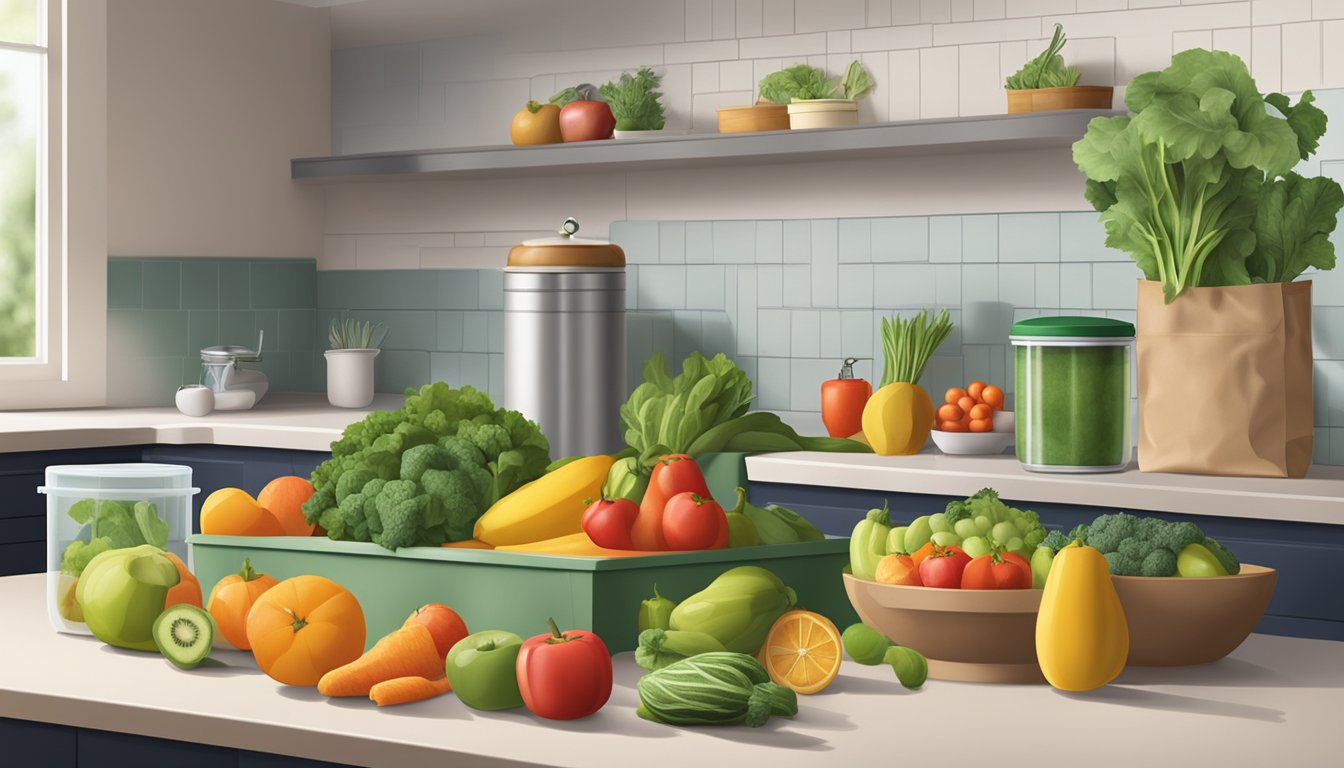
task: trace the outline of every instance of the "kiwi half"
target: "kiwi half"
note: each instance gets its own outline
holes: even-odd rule
[[[187,604],[176,604],[169,607],[158,616],[152,627],[152,636],[160,652],[174,665],[185,670],[194,668],[209,656],[212,649],[215,631],[211,616],[201,608]]]

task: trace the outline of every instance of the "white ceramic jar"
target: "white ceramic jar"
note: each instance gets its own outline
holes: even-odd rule
[[[332,406],[350,408],[363,408],[371,404],[374,396],[374,362],[380,350],[376,348],[327,349],[324,354],[327,364],[327,382],[328,400]]]

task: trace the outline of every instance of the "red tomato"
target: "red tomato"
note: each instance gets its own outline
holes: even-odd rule
[[[572,720],[588,716],[600,710],[610,698],[613,681],[613,669],[610,654],[605,644],[596,634],[582,630],[571,630],[561,633],[554,620],[549,619],[550,633],[534,636],[523,643],[517,656],[516,669],[517,683],[525,704],[530,711],[541,717],[558,720]]]
[[[1027,589],[1031,587],[1032,581],[1030,565],[1027,560],[1013,553],[991,553],[976,557],[966,565],[962,575],[961,588],[966,589]]]
[[[611,139],[616,122],[609,106],[605,102],[577,100],[567,104],[560,110],[559,121],[560,134],[564,142]]]
[[[628,550],[635,549],[631,539],[631,531],[640,511],[634,502],[624,498],[619,498],[612,500],[600,499],[592,503],[583,514],[581,521],[582,528],[592,542],[602,548]]]
[[[862,413],[867,402],[872,393],[872,388],[867,380],[857,379],[834,379],[823,382],[821,389],[821,416],[830,436],[846,438],[853,436],[862,431]]]
[[[441,604],[426,604],[412,613],[404,623],[402,627],[408,627],[414,624],[421,624],[428,629],[434,641],[438,655],[445,658],[452,646],[469,634],[465,623],[453,609]]]
[[[667,502],[675,495],[685,492],[693,492],[704,498],[711,498],[703,475],[695,461],[689,455],[676,454],[660,457],[652,469],[647,489],[640,504],[639,514],[630,532],[634,550],[659,551],[668,549],[663,532],[662,519]]]
[[[943,547],[933,544],[931,553],[919,563],[919,575],[921,581],[925,587],[960,588],[964,570],[971,559],[966,553],[956,546]]]
[[[665,508],[662,520],[663,534],[668,550],[702,550],[723,548],[727,546],[729,532],[727,520],[722,507],[711,498],[706,498],[692,492],[684,492],[671,498]]]

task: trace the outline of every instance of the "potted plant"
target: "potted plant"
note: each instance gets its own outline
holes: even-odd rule
[[[1327,122],[1309,90],[1295,103],[1278,92],[1262,96],[1241,59],[1229,53],[1193,49],[1175,55],[1167,69],[1138,76],[1126,88],[1125,99],[1132,116],[1093,119],[1072,152],[1075,162],[1087,177],[1086,196],[1105,224],[1108,246],[1129,252],[1148,280],[1138,282],[1137,323],[1140,470],[1227,475],[1302,476],[1310,465],[1313,439],[1311,282],[1295,280],[1309,267],[1332,269],[1337,259],[1329,239],[1344,201],[1344,189],[1327,177],[1304,178],[1291,170],[1314,153]]]
[[[351,408],[367,407],[372,401],[374,394],[374,363],[387,330],[383,325],[346,318],[333,320],[329,330],[329,349],[323,353],[327,362],[327,382],[328,400],[333,406]]]
[[[633,75],[623,72],[618,80],[601,86],[599,92],[610,108],[615,120],[614,138],[618,139],[645,136],[660,132],[665,124],[664,108],[660,100],[662,94],[656,90],[662,78],[649,67],[642,67]]]
[[[1007,79],[1005,86],[1009,113],[1039,112],[1066,109],[1108,109],[1112,106],[1113,88],[1109,86],[1079,86],[1080,73],[1076,67],[1066,65],[1060,52],[1066,42],[1062,25],[1056,24],[1052,39],[1044,51]]]
[[[858,120],[858,100],[872,88],[874,82],[858,60],[851,63],[843,77],[827,78],[824,70],[805,64],[796,65],[766,76],[759,85],[762,98],[776,103],[787,104],[790,128],[797,129],[836,127],[855,125]]]

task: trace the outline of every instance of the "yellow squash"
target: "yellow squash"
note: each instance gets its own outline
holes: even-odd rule
[[[1129,649],[1129,634],[1123,608],[1113,585],[1106,561],[1100,552],[1076,541],[1058,552],[1054,559],[1044,588],[1036,625],[1036,650],[1039,665],[1047,681],[1055,688],[1067,691],[1086,691],[1098,688],[1113,680],[1124,669]]]
[[[474,529],[474,538],[496,547],[536,542],[582,532],[581,519],[589,501],[598,499],[607,474],[614,461],[609,455],[596,455],[575,460],[521,487],[498,501],[478,519]]]
[[[920,451],[928,437],[932,427],[934,416],[933,404],[927,393],[918,385],[905,382],[894,382],[878,389],[869,399],[863,411],[861,422],[867,442],[878,455],[910,455]]]
[[[524,544],[497,547],[495,551],[551,555],[612,558],[621,557],[654,556],[668,553],[630,550],[618,550],[602,548],[593,543],[585,532],[576,533],[541,541]]]

